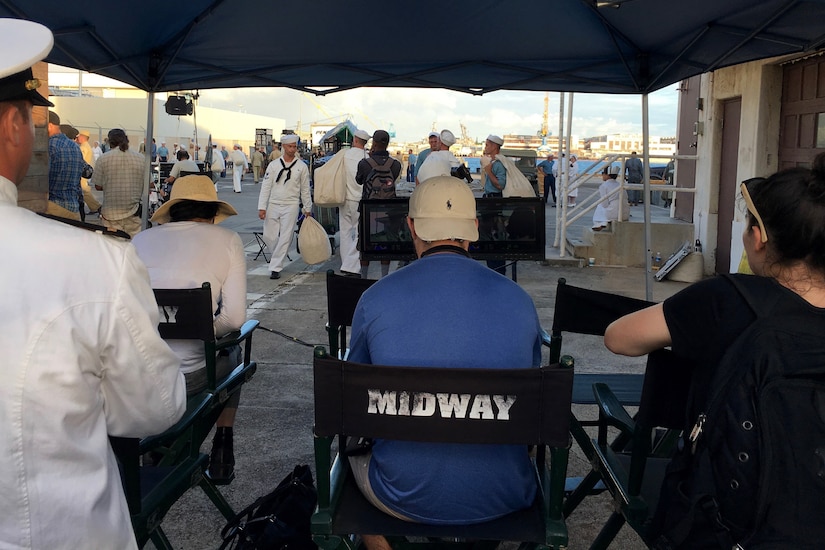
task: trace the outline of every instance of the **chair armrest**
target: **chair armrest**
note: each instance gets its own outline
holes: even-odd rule
[[[205,391],[190,397],[187,401],[187,407],[185,412],[179,421],[162,433],[146,437],[140,441],[140,454],[156,449],[175,441],[201,417],[204,411],[210,404],[214,397],[212,393]]]
[[[631,436],[635,429],[635,422],[606,383],[595,383],[593,386],[593,391],[596,402],[599,409],[600,420],[600,424],[605,424],[618,429],[626,436]],[[604,440],[599,442],[604,445]]]
[[[540,332],[541,342],[543,346],[550,347],[552,343],[552,339],[550,335],[547,331],[542,328],[541,327]]]
[[[238,345],[245,340],[251,338],[253,332],[259,325],[259,320],[247,320],[239,330],[230,332],[217,340],[215,346],[216,350],[220,350],[234,345]]]

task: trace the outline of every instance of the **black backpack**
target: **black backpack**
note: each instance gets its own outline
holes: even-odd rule
[[[713,375],[710,388],[692,388],[694,416],[683,440],[683,445],[669,467],[652,532],[655,548],[732,548],[739,543],[742,547],[821,548],[825,540],[823,509],[825,502],[825,323],[819,322],[769,279],[749,276],[725,276],[754,312],[757,318],[728,348]]]
[[[392,172],[392,168],[394,160],[389,156],[383,165],[378,164],[371,156],[364,159],[369,163],[372,169],[365,179],[362,199],[387,199],[396,197],[395,177]]]
[[[225,525],[221,532],[223,542],[219,549],[246,550],[275,550],[288,548],[292,550],[317,550],[317,546],[313,543],[310,533],[310,521],[317,502],[317,495],[311,471],[307,465],[297,465],[292,472],[283,479],[274,490],[258,499],[239,513]]]

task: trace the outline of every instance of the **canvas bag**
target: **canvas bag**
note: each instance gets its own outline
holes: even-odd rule
[[[504,156],[497,155],[495,159],[500,161],[504,167],[507,173],[506,184],[502,192],[503,198],[520,197],[528,197],[530,198],[537,197],[530,182],[518,168],[512,160]]]
[[[312,265],[324,262],[330,258],[332,252],[328,234],[320,223],[312,217],[305,217],[301,224],[298,236],[298,246],[303,259],[306,263]]]
[[[316,169],[313,176],[314,184],[314,203],[321,207],[340,207],[345,203],[347,191],[347,176],[344,159],[346,149],[343,149],[337,153],[322,166]]]

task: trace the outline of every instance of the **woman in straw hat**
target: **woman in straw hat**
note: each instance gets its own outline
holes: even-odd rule
[[[132,241],[140,257],[146,265],[154,288],[196,288],[209,281],[212,290],[215,334],[217,338],[240,328],[246,318],[246,264],[243,244],[238,234],[216,224],[238,213],[231,205],[218,199],[212,179],[204,175],[189,175],[177,179],[171,193],[171,198],[156,211],[150,220],[158,225],[138,234]],[[232,431],[240,393],[236,393],[228,402],[219,419],[210,457],[210,477],[219,480],[230,478],[234,470]],[[181,357],[181,369],[185,375],[188,395],[192,395],[203,390],[207,383],[203,346],[196,342],[170,340],[169,345]],[[219,380],[240,363],[240,347],[227,356],[218,358],[217,371]]]

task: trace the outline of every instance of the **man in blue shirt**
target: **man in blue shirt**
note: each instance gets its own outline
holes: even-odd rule
[[[544,193],[545,204],[547,204],[550,196],[552,195],[553,202],[553,206],[556,207],[556,200],[555,177],[553,174],[554,156],[552,152],[547,155],[547,159],[539,163],[537,167],[543,175]]]
[[[483,368],[527,368],[541,365],[541,331],[536,309],[529,295],[515,283],[486,268],[468,256],[469,243],[478,240],[475,196],[464,181],[450,176],[436,176],[420,184],[411,196],[407,223],[419,259],[375,283],[360,299],[353,318],[350,360],[380,365]],[[525,445],[480,445],[376,440],[369,453],[349,457],[356,481],[367,499],[385,513],[408,521],[432,524],[472,524],[488,521],[532,505],[537,488]],[[369,550],[390,548],[383,536],[361,535]]]
[[[503,144],[503,139],[496,135],[489,135],[486,140],[481,161],[484,184],[484,197],[501,197],[506,184],[506,170],[504,166],[496,157],[500,152],[501,147]]]
[[[418,155],[415,163],[414,180],[417,186],[419,184],[418,175],[421,167],[431,152],[440,150],[440,133],[433,131],[428,135],[428,142],[431,148],[421,151]]]
[[[503,139],[496,135],[489,135],[486,139],[482,158],[481,156],[483,191],[483,197],[500,198],[506,185],[507,175],[504,165],[496,158],[500,153],[501,146],[503,145]],[[486,260],[488,267],[503,275],[506,275],[506,262],[503,260]]]
[[[49,153],[49,200],[46,213],[61,217],[81,221],[80,206],[82,202],[81,174],[85,163],[79,145],[62,133],[60,126],[60,118],[55,112],[49,111],[48,127],[49,139],[48,149]]]
[[[417,156],[412,149],[408,149],[408,160],[406,176],[406,182],[415,182],[415,165],[417,160]]]
[[[166,142],[162,142],[160,147],[157,150],[157,154],[159,158],[160,162],[167,162],[169,154],[169,150],[166,146]]]

